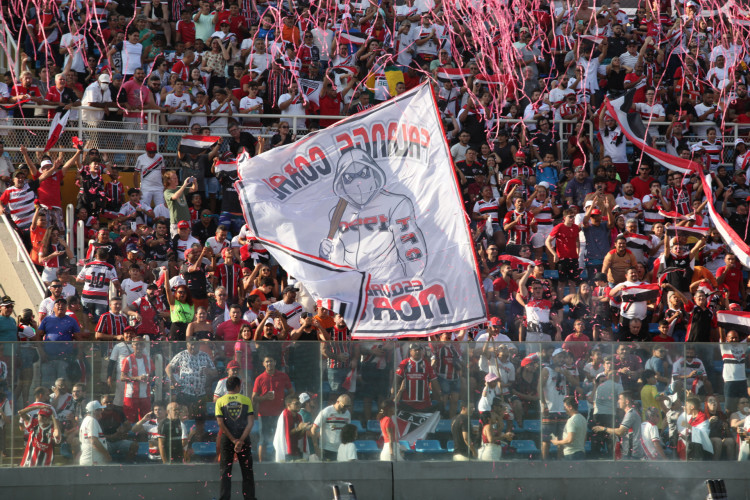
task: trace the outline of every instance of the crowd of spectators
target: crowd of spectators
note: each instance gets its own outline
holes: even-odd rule
[[[9,418],[16,410],[29,437],[23,465],[52,464],[55,444],[64,442],[80,464],[134,459],[140,440],[149,442],[148,457],[168,463],[192,460],[192,443],[208,441],[208,407],[226,392],[226,376],[239,376],[259,423],[254,442],[259,460],[351,460],[356,436],[355,417],[368,424],[377,401],[385,460],[401,459],[396,410],[435,411],[451,419],[456,458],[500,459],[526,420],[541,419],[541,457],[580,459],[589,440],[592,456],[604,456],[618,437],[621,457],[747,459],[748,399],[744,332],[718,327],[716,310],[748,310],[746,272],[713,226],[699,176],[668,171],[632,146],[602,104],[607,92],[634,91],[633,107],[665,152],[697,161],[711,174],[716,208],[747,243],[748,159],[747,42],[736,12],[705,15],[698,1],[645,3],[633,13],[623,12],[616,0],[597,8],[581,3],[516,2],[477,23],[481,12],[429,0],[333,5],[331,10],[305,2],[217,2],[104,2],[92,14],[75,2],[27,17],[36,21],[16,27],[24,49],[24,71],[0,87],[5,139],[19,142],[21,120],[67,110],[88,129],[84,137],[63,136],[59,145],[77,153],[34,154],[21,142],[15,165],[0,143],[1,204],[25,243],[49,293],[37,310],[15,314],[10,296],[0,302],[0,341],[18,341],[12,375],[4,371],[0,410]],[[303,299],[304,289],[246,229],[236,188],[237,171],[224,168],[244,147],[251,156],[298,139],[290,119],[265,119],[270,112],[299,117],[298,131],[330,126],[335,120],[315,117],[355,114],[423,83],[433,84],[475,243],[488,311],[488,324],[405,345],[353,341],[342,316]],[[182,134],[222,138],[202,153],[174,155],[179,141],[146,142],[139,133],[122,136],[126,165],[115,166],[112,153],[99,153],[107,122],[121,122],[130,132],[146,126],[146,110],[159,111],[159,123]],[[60,184],[68,171],[77,173],[76,222],[82,221],[87,245],[83,255],[67,245]],[[483,38],[511,14],[533,5],[489,45]],[[300,94],[300,79],[323,82],[318,104]],[[629,289],[659,283],[658,297],[633,301]],[[325,409],[315,411],[320,380],[325,380]],[[120,180],[123,167],[135,171],[132,186]],[[587,401],[589,421],[579,419],[581,402]],[[469,428],[471,415],[480,415],[479,429]],[[364,404],[354,415],[352,399]]]

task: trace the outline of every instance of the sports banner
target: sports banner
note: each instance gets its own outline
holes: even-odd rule
[[[622,288],[620,297],[623,302],[643,302],[656,300],[661,295],[661,288],[659,284],[645,284],[630,286]]]
[[[750,313],[742,311],[734,311],[722,310],[716,312],[717,316],[718,326],[722,327],[726,331],[735,330],[743,336],[750,335]]]
[[[431,87],[426,84],[295,142],[252,158],[245,154],[238,158],[240,179],[236,184],[251,235],[256,236],[287,271],[304,284],[315,300],[333,300],[337,304],[347,304],[348,322],[355,338],[385,338],[420,337],[470,326],[486,320],[484,301],[467,221]],[[341,283],[330,286],[337,278]]]
[[[300,93],[302,95],[306,102],[308,101],[313,103],[319,105],[320,94],[322,87],[323,83],[322,81],[312,80],[300,78],[298,81],[299,85]]]
[[[179,145],[179,150],[184,154],[198,154],[209,151],[220,138],[215,136],[186,135],[188,136],[183,136]]]

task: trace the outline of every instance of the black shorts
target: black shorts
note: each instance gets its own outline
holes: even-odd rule
[[[580,267],[577,259],[567,258],[560,258],[557,264],[557,268],[559,276],[559,280],[564,281],[572,281],[576,283],[580,282]]]

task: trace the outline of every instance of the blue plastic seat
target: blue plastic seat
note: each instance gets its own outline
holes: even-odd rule
[[[652,334],[657,335],[659,332],[659,324],[657,323],[649,323],[649,333]]]
[[[523,428],[524,432],[530,432],[537,433],[541,432],[541,420],[528,420],[528,419],[524,421]]]
[[[415,449],[411,448],[410,443],[406,440],[400,440],[399,443],[402,454],[407,455],[411,455],[415,453]]]
[[[378,448],[377,443],[373,440],[356,440],[354,443],[358,454],[369,454],[380,453],[381,450]]]
[[[447,452],[442,447],[438,440],[417,440],[416,443],[415,450],[417,453],[434,454],[438,454]]]
[[[441,419],[438,424],[435,431],[437,433],[451,433],[451,420],[447,419]]]
[[[369,420],[367,423],[367,431],[373,433],[378,433],[378,435],[381,431],[380,422],[376,420]]]
[[[191,419],[188,419],[183,421],[188,431],[188,432],[192,429],[195,424],[195,420]]]
[[[211,417],[215,416],[215,406],[214,402],[211,402],[207,403],[206,408],[207,416]]]
[[[360,434],[365,432],[365,428],[364,428],[359,420],[351,420],[353,421],[349,422],[357,428],[357,432],[360,433]]]
[[[139,442],[138,444],[138,448],[136,456],[138,458],[146,458],[148,457],[149,449],[149,443],[147,442]]]
[[[219,427],[218,423],[214,420],[209,420],[205,422],[205,429],[207,433],[212,434],[218,434],[219,430],[220,430]]]
[[[540,453],[540,451],[533,440],[513,440],[510,444],[511,447],[514,448],[519,455],[535,455]]]
[[[216,442],[197,442],[192,444],[192,449],[195,455],[199,457],[212,457],[216,455]]]
[[[559,279],[559,272],[556,270],[545,270],[544,273],[544,278],[547,279],[551,279],[555,280]]]
[[[454,442],[453,440],[449,440],[446,444],[446,448],[448,452],[453,453],[455,450]]]

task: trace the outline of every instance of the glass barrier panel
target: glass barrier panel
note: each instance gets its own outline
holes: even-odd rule
[[[214,401],[226,393],[227,376],[240,377],[240,393],[251,399],[256,417],[251,437],[255,462],[335,460],[356,454],[357,460],[483,461],[534,460],[692,460],[732,460],[749,455],[744,422],[750,406],[746,378],[746,344],[624,343],[591,342],[567,337],[565,342],[452,342],[447,336],[428,341],[214,341],[160,342],[132,339],[108,342],[24,342],[0,344],[0,356],[6,376],[0,384],[0,411],[3,415],[3,467],[31,465],[24,456],[28,435],[48,418],[38,409],[52,407],[59,430],[56,438],[53,431],[50,465],[214,462],[222,446]],[[290,446],[278,425],[290,425],[298,439]],[[103,438],[97,446],[92,439],[100,427]],[[344,427],[337,415],[341,413],[352,427]]]

